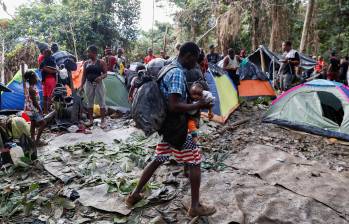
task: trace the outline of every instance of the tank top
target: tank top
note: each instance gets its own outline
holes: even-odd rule
[[[101,65],[100,60],[97,60],[95,64],[91,64],[91,60],[90,60],[85,63],[84,68],[86,72],[86,79],[90,82],[94,82],[96,78],[97,78],[102,75],[103,70]]]
[[[229,59],[229,62],[226,68],[227,69],[231,70],[235,70],[235,69],[239,68],[239,64],[236,58],[236,55],[233,60],[232,58],[231,60],[230,56],[227,56],[225,57]]]

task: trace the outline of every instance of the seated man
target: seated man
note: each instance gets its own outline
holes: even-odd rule
[[[36,159],[36,149],[34,143],[31,139],[30,130],[30,126],[26,121],[26,120],[21,117],[12,116],[10,117],[2,117],[0,120],[0,131],[2,143],[2,146],[0,143],[0,149],[3,148],[6,143],[12,142],[16,143],[21,146],[26,156],[31,157],[31,159]]]

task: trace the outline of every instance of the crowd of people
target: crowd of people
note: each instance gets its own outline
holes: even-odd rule
[[[149,48],[142,64],[138,65],[135,70],[138,75],[131,79],[129,91],[129,101],[132,103],[142,80],[142,74],[149,72],[149,66],[155,61],[160,59],[164,66],[171,66],[168,70],[156,70],[156,75],[161,74],[162,78],[158,80],[160,91],[166,102],[166,117],[160,132],[163,137],[162,142],[158,144],[155,151],[156,155],[153,161],[146,166],[136,188],[126,199],[126,204],[131,207],[143,198],[142,191],[146,184],[160,165],[167,161],[172,160],[184,165],[184,175],[189,178],[191,189],[191,203],[188,210],[188,214],[193,217],[198,216],[207,216],[215,213],[215,208],[199,201],[201,173],[200,166],[202,157],[197,143],[201,109],[207,109],[210,120],[213,116],[212,109],[215,99],[209,91],[208,86],[205,82],[205,74],[208,70],[210,64],[215,64],[225,70],[234,84],[238,86],[240,82],[238,71],[242,61],[247,57],[244,49],[237,53],[233,48],[228,49],[226,55],[217,53],[214,45],[209,46],[208,55],[193,42],[188,42],[175,45],[176,53],[170,58],[164,50],[159,51],[159,56],[154,55],[153,49]],[[36,74],[32,71],[26,71],[23,77],[26,83],[25,90],[25,113],[29,116],[31,123],[30,128],[23,118],[12,118],[4,121],[0,120],[0,149],[4,147],[4,136],[11,134],[12,138],[20,138],[24,135],[31,139],[37,147],[47,144],[40,139],[45,127],[56,110],[52,107],[52,99],[56,88],[63,79],[60,75],[64,69],[68,73],[68,80],[64,83],[70,87],[73,93],[84,93],[87,99],[86,113],[88,121],[84,125],[90,128],[94,123],[93,110],[95,102],[99,105],[101,118],[100,128],[104,129],[107,125],[106,120],[107,107],[106,102],[106,90],[103,81],[111,71],[127,77],[129,69],[123,48],[117,49],[115,55],[110,47],[104,48],[104,57],[98,58],[99,49],[93,45],[87,48],[87,60],[84,61],[81,85],[78,90],[74,88],[71,76],[76,59],[67,53],[59,50],[58,43],[51,46],[45,45],[40,46],[40,54],[38,58],[38,67],[42,73],[43,104],[41,104],[37,86],[38,82]],[[281,91],[285,91],[292,87],[292,83],[297,75],[297,69],[301,61],[300,54],[292,48],[292,42],[286,41],[282,44],[283,54],[281,58],[276,81]],[[349,62],[347,56],[340,60],[333,51],[327,65],[323,57],[319,56],[315,67],[307,76],[321,78],[337,81],[346,81]],[[58,61],[56,55],[63,55],[65,60]]]

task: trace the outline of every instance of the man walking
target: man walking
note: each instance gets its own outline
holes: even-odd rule
[[[160,132],[163,136],[163,142],[157,145],[156,150],[156,158],[145,168],[137,186],[131,194],[127,197],[126,202],[129,208],[142,199],[141,193],[143,188],[160,165],[171,159],[175,159],[178,163],[183,164],[188,168],[191,188],[191,205],[189,209],[188,214],[193,217],[200,216],[208,216],[215,213],[215,208],[203,205],[199,201],[199,196],[201,177],[200,163],[202,158],[198,147],[189,134],[188,136],[187,123],[187,111],[202,109],[210,107],[209,103],[202,100],[197,103],[191,104],[187,104],[188,90],[185,75],[186,71],[192,69],[196,66],[200,50],[198,46],[192,42],[186,42],[181,47],[177,60],[173,61],[170,66],[174,67],[164,75],[160,82],[160,89],[167,102],[168,113],[162,129]]]

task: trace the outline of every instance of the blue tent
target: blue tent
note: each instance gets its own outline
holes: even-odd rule
[[[1,94],[1,103],[2,101],[1,109],[10,110],[23,110],[24,108],[24,100],[25,100],[22,80],[22,76],[21,71],[18,71],[11,81],[7,84],[7,87],[13,91],[11,92],[5,92]],[[37,69],[35,70],[33,69],[37,76],[39,81],[37,86],[39,91],[40,97],[42,100],[42,92],[41,77],[42,79],[41,72]]]

